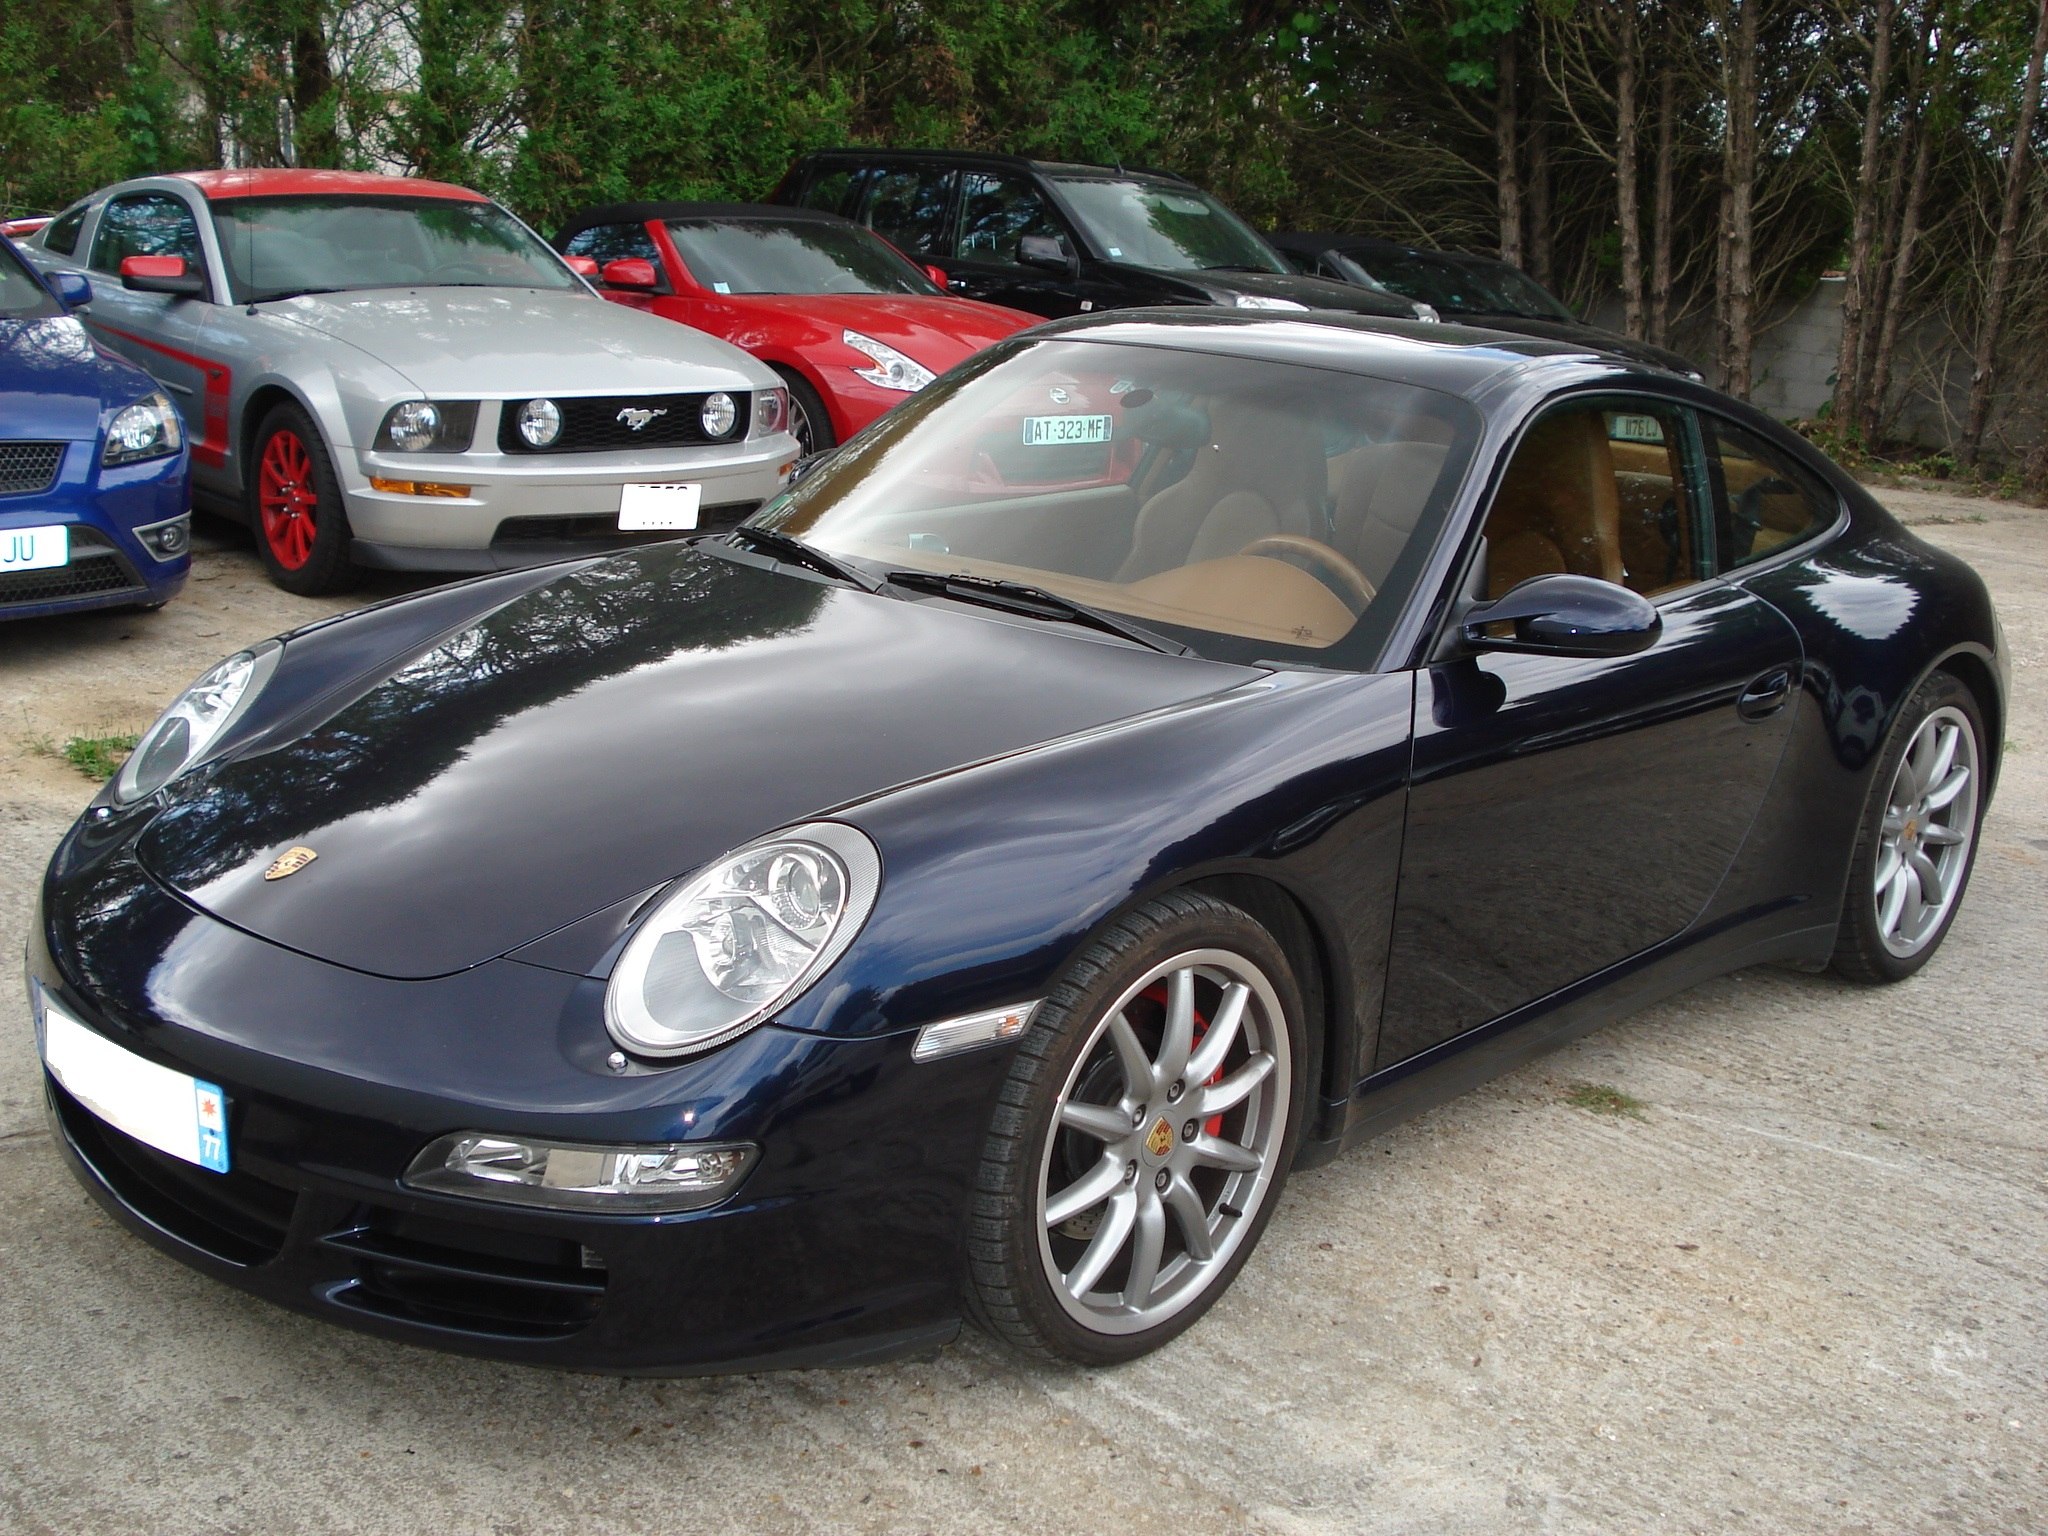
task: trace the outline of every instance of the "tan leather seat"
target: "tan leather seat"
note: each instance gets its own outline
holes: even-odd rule
[[[1274,533],[1316,534],[1326,490],[1325,460],[1318,431],[1298,417],[1228,400],[1212,408],[1209,432],[1186,476],[1148,499],[1138,513],[1131,552],[1117,575],[1120,581],[1134,581],[1187,564],[1233,555],[1253,541]]]
[[[1489,590],[1495,597],[1534,575],[1557,573],[1581,574],[1619,583],[1624,576],[1619,533],[1619,502],[1604,415],[1596,409],[1564,409],[1539,420],[1516,450],[1483,528],[1489,545]]]
[[[1332,543],[1378,588],[1384,586],[1394,564],[1412,539],[1416,522],[1439,478],[1449,447],[1431,442],[1395,441],[1366,445],[1330,460],[1329,477],[1335,490]]]

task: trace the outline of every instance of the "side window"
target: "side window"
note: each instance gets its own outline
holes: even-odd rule
[[[1558,407],[1538,419],[1515,450],[1482,530],[1488,542],[1490,591],[1495,597],[1534,575],[1568,573],[1597,577],[1651,595],[1687,584],[1698,576],[1697,516],[1686,486],[1683,413],[1659,402],[1604,400]]]
[[[69,256],[74,253],[87,211],[87,204],[81,203],[55,217],[44,231],[43,244],[46,249]]]
[[[667,274],[656,244],[644,225],[636,222],[595,226],[581,231],[568,242],[567,255],[591,257],[602,265],[614,260],[632,258],[646,259],[654,265],[658,279],[666,281]]]
[[[955,254],[960,258],[1018,265],[1018,244],[1027,235],[1062,237],[1063,232],[1039,194],[1026,182],[987,172],[968,172],[963,179],[961,228]]]
[[[867,181],[868,167],[843,167],[822,171],[809,185],[798,200],[799,206],[830,213],[850,215],[857,202],[859,189]]]
[[[876,178],[861,221],[908,256],[934,257],[946,254],[947,214],[956,172],[936,167],[883,170]]]
[[[123,258],[139,255],[183,257],[192,271],[204,270],[196,221],[190,209],[181,199],[167,194],[147,193],[117,198],[108,204],[101,215],[89,265],[99,270],[117,274]]]
[[[1796,543],[1830,526],[1836,517],[1836,498],[1807,473],[1757,437],[1714,416],[1701,413],[1715,503],[1717,571],[1728,571],[1768,556],[1781,547]]]

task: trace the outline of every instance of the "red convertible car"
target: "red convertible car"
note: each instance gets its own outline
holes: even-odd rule
[[[959,362],[1040,318],[1020,311],[948,296],[929,274],[872,232],[836,215],[770,205],[640,202],[588,208],[571,217],[554,240],[557,248],[611,299],[711,333],[752,353],[780,373],[789,385],[792,430],[807,455],[834,446]]]

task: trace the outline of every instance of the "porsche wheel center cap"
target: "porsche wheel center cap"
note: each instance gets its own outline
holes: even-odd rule
[[[1145,1137],[1144,1149],[1148,1157],[1155,1161],[1164,1161],[1176,1143],[1171,1123],[1162,1115],[1155,1122]]]

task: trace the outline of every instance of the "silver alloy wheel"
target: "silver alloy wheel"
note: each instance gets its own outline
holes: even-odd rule
[[[1881,821],[1872,892],[1879,934],[1887,951],[1903,960],[1917,954],[1939,934],[1967,870],[1976,827],[1978,798],[1978,747],[1972,722],[1952,705],[1932,711],[1918,726],[1897,770]]]
[[[787,393],[790,433],[798,442],[801,457],[806,458],[817,452],[810,415],[793,387]]]
[[[1036,1217],[1040,1258],[1057,1299],[1072,1318],[1097,1333],[1130,1334],[1158,1327],[1194,1303],[1224,1274],[1273,1188],[1286,1134],[1292,1078],[1291,1047],[1281,1004],[1268,977],[1244,955],[1202,948],[1173,956],[1150,969],[1104,1012],[1061,1089],[1038,1171]],[[1076,1170],[1075,1147],[1095,1148],[1094,1161]]]

